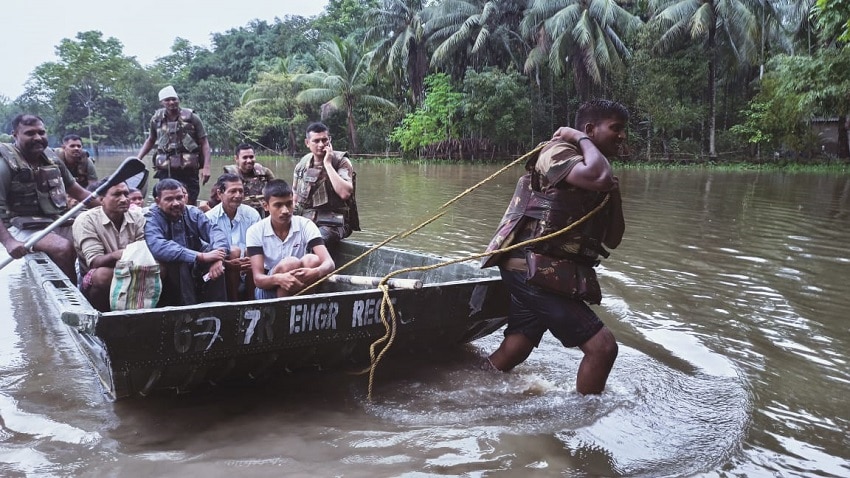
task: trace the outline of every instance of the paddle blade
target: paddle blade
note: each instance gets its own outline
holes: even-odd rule
[[[120,164],[116,170],[101,187],[99,187],[97,192],[108,190],[108,189],[117,184],[124,182],[130,178],[146,170],[145,164],[139,159],[135,157],[128,157]]]

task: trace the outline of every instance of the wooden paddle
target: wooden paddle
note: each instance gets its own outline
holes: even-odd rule
[[[44,229],[33,235],[23,244],[26,250],[31,252],[34,245],[44,237],[73,216],[87,204],[88,202],[113,186],[122,182],[146,169],[145,164],[137,158],[133,157],[128,157],[123,161],[112,175],[106,181],[87,197],[78,203],[64,214]],[[11,256],[7,256],[0,261],[0,270],[14,260]]]

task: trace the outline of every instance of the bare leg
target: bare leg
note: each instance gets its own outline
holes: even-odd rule
[[[580,349],[584,352],[584,356],[579,366],[576,382],[576,390],[582,394],[599,394],[604,390],[607,379],[618,354],[618,346],[613,335],[607,327],[603,328],[584,343],[580,345]]]
[[[504,372],[508,372],[527,359],[534,347],[534,343],[521,333],[506,335],[499,347],[489,358],[490,363],[497,369]]]
[[[111,310],[109,304],[109,294],[112,280],[114,273],[114,269],[106,267],[95,268],[92,274],[92,278],[91,286],[85,295],[92,305],[101,312],[107,312]]]

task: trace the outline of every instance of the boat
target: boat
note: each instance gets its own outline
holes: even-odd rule
[[[378,349],[387,345],[388,326],[382,321],[381,307],[385,291],[373,285],[357,285],[351,281],[325,281],[303,295],[275,299],[204,303],[191,306],[100,312],[93,308],[75,286],[45,254],[37,252],[26,255],[28,273],[36,284],[41,284],[41,299],[52,308],[88,359],[109,400],[191,391],[242,380],[258,380],[299,371],[316,371],[370,365],[370,347],[378,340]],[[387,288],[386,292],[395,312],[394,320],[388,308],[383,316],[394,332],[388,354],[428,352],[458,346],[497,331],[507,320],[509,297],[496,269],[481,269],[477,263],[469,261],[431,268],[447,259],[436,255],[384,246],[376,249],[367,243],[344,240],[331,253],[338,267],[370,250],[375,250],[341,272],[355,277],[380,278],[395,271],[412,267],[425,269],[400,273],[396,279],[415,285],[402,288]]]

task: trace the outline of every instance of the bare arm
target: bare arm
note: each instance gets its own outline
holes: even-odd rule
[[[75,182],[73,186],[67,190],[67,195],[81,202],[87,199],[93,194]],[[85,205],[90,208],[96,207],[101,205],[100,199],[96,196],[89,200]]]
[[[333,146],[329,142],[326,148],[326,153],[323,160],[323,164],[329,179],[337,195],[343,200],[347,200],[351,195],[353,191],[353,184],[349,181],[347,181],[340,176],[338,172],[332,165],[333,151]]]
[[[5,226],[1,220],[0,223],[0,240],[6,249],[7,252],[12,258],[17,259],[22,257],[27,253],[23,242],[19,241],[13,237]]]
[[[206,185],[210,178],[211,174],[210,170],[211,156],[211,149],[207,138],[206,136],[200,139],[200,145],[201,153],[202,157],[200,158],[203,165],[201,170],[202,176],[202,184]]]
[[[318,267],[295,269],[292,273],[296,278],[300,280],[305,284],[310,284],[329,274],[335,270],[335,264],[329,253],[325,245],[318,245],[313,247],[312,252],[318,257],[321,262]]]
[[[615,187],[616,182],[613,176],[610,164],[607,159],[590,139],[583,139],[587,136],[580,131],[569,127],[561,127],[553,134],[553,139],[560,139],[577,145],[583,156],[583,161],[575,165],[566,178],[567,182],[580,188],[595,191],[608,191]]]
[[[148,137],[143,144],[137,155],[138,159],[142,159],[148,152],[150,152],[154,145],[155,141],[155,136],[153,132],[150,133]]]

